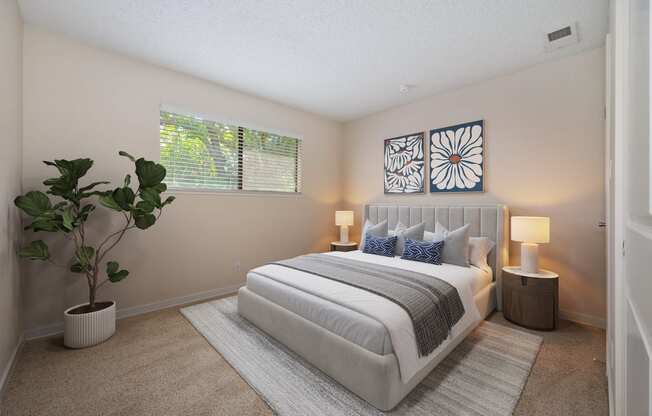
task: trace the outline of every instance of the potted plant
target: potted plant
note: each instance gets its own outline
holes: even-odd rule
[[[88,302],[71,307],[64,312],[64,344],[72,348],[82,348],[98,344],[112,336],[115,331],[115,301],[98,301],[96,297],[98,290],[107,283],[116,283],[125,279],[130,272],[121,268],[118,262],[107,257],[128,231],[135,229],[148,230],[157,220],[165,207],[174,201],[174,195],[162,200],[160,195],[168,189],[164,181],[167,172],[162,165],[140,158],[136,159],[122,150],[119,154],[134,162],[138,186],[135,190],[131,186],[131,175],[127,174],[121,186],[108,190],[96,190],[98,186],[111,184],[106,181],[94,182],[84,186],[79,183],[93,165],[93,160],[87,158],[71,160],[44,161],[46,165],[55,167],[59,172],[59,176],[45,180],[43,184],[49,188],[46,193],[38,191],[31,191],[14,199],[15,205],[31,218],[31,223],[24,228],[35,232],[61,233],[74,245],[74,253],[67,264],[58,264],[51,257],[48,246],[43,240],[36,240],[18,251],[20,256],[31,260],[44,261],[62,267],[85,278],[88,286]],[[86,225],[96,207],[95,200],[105,207],[123,216],[125,221],[123,226],[94,244],[89,241]],[[57,198],[54,203],[47,194]]]

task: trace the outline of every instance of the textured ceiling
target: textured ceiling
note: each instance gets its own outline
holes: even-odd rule
[[[511,72],[543,61],[555,59],[602,45],[607,29],[608,0],[274,0],[19,0],[24,19],[29,23],[105,48],[246,92],[342,121],[352,119],[436,93]],[[581,43],[552,53],[544,53],[544,33],[573,21],[578,22]],[[415,85],[407,94],[399,91],[399,84]]]

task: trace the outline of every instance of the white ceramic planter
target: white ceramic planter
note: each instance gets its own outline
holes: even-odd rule
[[[100,343],[111,337],[115,332],[115,326],[116,318],[115,309],[116,303],[111,300],[111,306],[101,310],[89,313],[81,314],[71,314],[70,311],[87,304],[82,304],[71,307],[64,312],[64,345],[70,348],[83,348],[92,346]]]

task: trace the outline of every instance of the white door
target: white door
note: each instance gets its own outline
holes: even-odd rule
[[[612,277],[610,298],[613,302],[613,326],[610,330],[614,342],[613,361],[615,371],[610,375],[614,414],[633,416],[652,414],[651,396],[652,314],[652,144],[650,133],[650,9],[649,0],[615,0],[613,33],[614,61],[613,85],[614,145],[613,149],[614,171],[613,194],[613,255],[614,273]]]

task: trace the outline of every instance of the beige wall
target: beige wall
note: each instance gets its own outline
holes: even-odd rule
[[[509,205],[512,215],[539,215],[551,217],[551,243],[541,247],[542,267],[557,271],[561,276],[561,308],[566,316],[595,323],[603,323],[606,312],[605,232],[595,226],[604,216],[604,49],[600,48],[582,54],[537,66],[517,73],[474,85],[370,116],[344,125],[344,144],[345,198],[348,205],[357,209],[356,223],[360,225],[361,205],[368,201],[398,202],[424,204],[484,203],[500,202]],[[478,119],[485,119],[486,159],[485,193],[464,195],[454,194],[386,197],[383,193],[383,139]],[[513,243],[511,247],[511,264],[519,264],[519,246]]]
[[[0,157],[0,388],[2,388],[3,378],[10,364],[10,360],[16,348],[22,333],[19,268],[15,253],[20,240],[20,225],[18,213],[13,204],[13,198],[19,194],[21,189],[20,175],[21,151],[21,49],[23,25],[15,0],[0,0],[0,140],[1,144]]]
[[[91,157],[96,162],[91,179],[120,181],[131,165],[115,154],[120,150],[158,160],[158,129],[160,104],[169,105],[203,114],[220,116],[259,127],[292,132],[301,135],[304,141],[304,192],[302,196],[267,196],[259,197],[210,194],[177,193],[177,200],[151,230],[129,234],[113,257],[131,271],[129,278],[120,284],[106,286],[99,298],[116,299],[120,309],[243,283],[245,271],[264,262],[316,250],[325,250],[337,231],[333,223],[333,212],[341,196],[340,156],[341,125],[279,104],[245,95],[204,81],[80,44],[26,25],[24,41],[24,143],[23,176],[25,190],[38,188],[41,180],[54,172],[40,161],[55,158]],[[28,330],[61,321],[63,308],[86,301],[85,283],[68,272],[29,263],[25,268],[26,326]],[[102,210],[93,221],[95,228],[104,231],[116,228],[118,219]]]
[[[541,247],[542,266],[561,273],[561,307],[568,317],[600,324],[605,315],[604,234],[594,225],[603,218],[603,161],[604,49],[598,49],[379,113],[342,126],[314,115],[246,95],[204,81],[84,45],[27,25],[24,40],[24,135],[23,184],[26,190],[40,187],[41,180],[52,172],[40,161],[60,157],[92,157],[96,162],[91,179],[120,180],[130,165],[115,154],[120,148],[155,160],[158,156],[158,111],[161,104],[304,136],[304,195],[288,197],[177,193],[178,199],[152,230],[130,234],[114,256],[132,272],[127,281],[106,288],[100,297],[116,299],[122,309],[243,283],[245,270],[267,261],[325,248],[337,231],[331,219],[342,198],[358,211],[355,228],[359,226],[361,205],[369,200],[431,204],[504,202],[515,215],[546,215],[552,218],[552,243]],[[481,118],[486,122],[486,192],[482,194],[397,197],[384,197],[382,185],[382,142],[385,138]],[[25,320],[28,331],[58,322],[65,307],[86,301],[85,284],[68,273],[40,265],[25,265]],[[117,225],[105,211],[99,211],[94,222],[98,231],[108,231]],[[518,264],[518,245],[512,244],[512,263]]]

